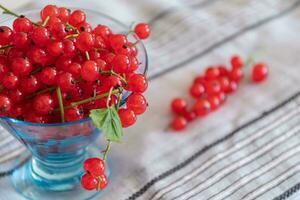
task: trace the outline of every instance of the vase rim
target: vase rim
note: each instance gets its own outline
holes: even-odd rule
[[[60,126],[69,126],[86,122],[91,121],[91,118],[89,117],[83,119],[70,122],[52,123],[40,123],[28,122],[20,120],[13,118],[2,116],[0,116],[0,120],[3,120],[7,122],[14,123],[20,125],[29,126],[33,126],[48,127],[53,126],[51,127]],[[104,18],[106,18],[116,23],[121,26],[125,29],[129,29],[128,28],[125,24],[118,20],[106,14],[99,12],[95,10],[88,9],[75,7],[68,7],[71,9],[80,9],[86,12],[95,13],[93,14],[99,15]],[[146,75],[148,71],[148,54],[144,45],[142,41],[141,41],[136,45],[141,47],[137,49],[141,49],[144,52],[145,56],[145,62],[144,67],[143,74]],[[41,11],[38,9],[26,9],[21,13],[26,16],[26,14],[31,14],[35,12],[39,13]],[[3,18],[0,21],[6,21],[16,17],[10,16],[7,17]],[[129,94],[126,98],[130,95],[130,91]],[[133,36],[136,37],[138,36]]]

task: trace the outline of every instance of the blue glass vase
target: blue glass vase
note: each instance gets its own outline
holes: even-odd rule
[[[25,145],[31,155],[30,159],[21,167],[14,171],[12,175],[12,182],[17,191],[27,199],[38,200],[66,200],[71,199],[82,200],[89,199],[100,193],[99,191],[87,191],[81,188],[80,183],[80,179],[83,173],[82,165],[84,160],[89,157],[99,157],[103,148],[91,145],[98,137],[101,131],[93,126],[91,119],[87,118],[79,121],[64,123],[48,124],[31,123],[5,117],[0,117],[0,123],[7,131]],[[95,11],[80,9],[86,11],[87,19],[92,26],[99,24],[108,25],[114,32],[123,33],[127,33],[129,28],[120,22],[110,17]],[[136,45],[138,52],[138,59],[140,63],[138,73],[147,73],[148,62],[146,50],[142,42],[140,42]],[[33,21],[38,21],[39,17],[39,10],[24,11],[23,14]],[[14,18],[10,16],[3,16],[0,21],[0,25],[6,25],[11,26]],[[136,41],[135,35],[130,35],[128,39],[131,41]],[[123,94],[123,103],[128,96],[129,93]],[[110,175],[109,167],[107,166],[106,176]]]

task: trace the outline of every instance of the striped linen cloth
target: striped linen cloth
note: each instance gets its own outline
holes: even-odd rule
[[[46,3],[94,9],[109,14],[129,25],[132,21],[142,20],[150,22],[153,32],[152,37],[146,44],[149,54],[150,64],[149,69],[150,87],[147,95],[151,109],[140,118],[137,125],[126,130],[124,140],[121,144],[114,145],[110,154],[112,161],[112,175],[109,187],[96,199],[107,200],[132,200],[136,199],[155,200],[206,200],[274,199],[278,200],[291,199],[300,199],[300,172],[300,65],[300,49],[299,34],[300,0],[180,0],[170,1],[162,0],[125,0],[99,1],[95,0],[83,1],[50,1],[33,1],[19,9],[40,7]],[[228,58],[234,53],[239,53],[245,58],[259,49],[265,49],[265,54],[256,56],[258,60],[266,61],[270,68],[270,78],[260,86],[251,84],[247,75],[237,93],[228,98],[228,102],[221,109],[207,117],[196,121],[180,134],[173,134],[165,129],[171,118],[168,108],[170,100],[177,96],[185,96],[192,77],[202,72],[207,65],[228,62]],[[0,163],[9,160],[24,151],[20,144],[5,132],[0,130]],[[0,200],[24,199],[15,192],[9,181],[8,164],[0,164]]]

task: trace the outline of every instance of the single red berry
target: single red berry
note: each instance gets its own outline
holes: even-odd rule
[[[80,24],[84,23],[86,20],[86,16],[84,12],[80,10],[76,10],[72,12],[69,19],[69,23],[74,26],[78,26]]]
[[[57,17],[50,17],[48,21],[46,26],[48,27],[46,28],[49,28],[53,26],[53,25],[58,23],[62,23],[60,19]]]
[[[171,128],[175,131],[180,131],[184,129],[184,127],[185,129],[187,125],[187,121],[184,117],[180,116],[176,116],[171,123]]]
[[[126,36],[121,34],[114,34],[109,36],[109,41],[110,45],[113,49],[117,49],[122,47],[127,44],[128,41],[127,40]]]
[[[205,92],[205,86],[204,88],[203,84],[195,83],[197,84],[193,84],[190,88],[189,92],[192,97],[198,99],[196,98],[200,98]]]
[[[87,81],[92,81],[90,82],[97,80],[99,76],[99,69],[96,62],[94,61],[88,60],[90,61],[86,61],[82,66],[81,74],[83,79]]]
[[[9,27],[5,26],[0,26],[0,45],[6,45],[10,43],[12,39],[13,32],[12,31]]]
[[[225,92],[229,90],[230,84],[230,80],[225,76],[223,76],[218,79],[218,80],[220,84],[221,88],[221,90]]]
[[[106,54],[102,54],[101,59],[103,59],[107,64],[111,64],[114,59],[116,55],[113,53],[104,53]]]
[[[239,82],[243,77],[243,71],[239,68],[236,68],[232,69],[229,73],[229,78],[234,81],[237,82]]]
[[[107,46],[107,42],[105,42],[103,38],[101,36],[97,36],[96,34],[95,38],[95,42],[94,47],[96,48],[103,49],[107,49],[108,47]]]
[[[46,93],[44,93],[36,96],[33,101],[33,107],[36,112],[42,115],[45,115],[50,113],[54,108],[54,103],[52,98],[50,94]]]
[[[13,30],[16,32],[23,32],[28,33],[32,31],[33,27],[32,23],[29,19],[21,17],[16,19],[15,19],[13,23]]]
[[[85,52],[86,51],[90,51],[93,47],[95,43],[95,39],[93,35],[90,33],[86,32],[82,32],[82,34],[81,32],[77,38],[76,43],[75,43],[77,48],[81,51]]]
[[[81,181],[80,182],[82,187],[87,190],[92,190],[96,189],[98,183],[97,179],[90,174],[87,173],[85,174],[81,177]]]
[[[40,12],[40,16],[43,21],[48,17],[57,17],[58,15],[58,8],[54,5],[46,5]]]
[[[19,82],[19,78],[15,75],[11,73],[8,73],[8,74],[4,76],[2,80],[2,84],[5,88],[10,89],[14,89],[18,87]]]
[[[226,67],[224,65],[220,65],[217,67],[220,73],[220,76],[227,76],[228,75],[228,71]]]
[[[131,48],[130,48],[126,45],[122,45],[124,46],[118,47],[115,49],[114,49],[116,54],[120,54],[128,56],[131,56]]]
[[[128,98],[126,104],[129,109],[133,110],[136,115],[138,115],[143,114],[146,110],[147,106],[147,102],[144,96],[140,94],[132,93]]]
[[[238,86],[237,82],[233,81],[231,81],[230,80],[228,89],[224,91],[224,92],[228,94],[233,92],[237,90]]]
[[[56,82],[57,86],[61,88],[61,90],[67,92],[73,90],[75,86],[75,81],[72,75],[73,74],[71,74],[67,72],[59,72],[56,77]]]
[[[253,65],[252,69],[251,76],[252,81],[258,83],[263,81],[267,78],[268,74],[268,69],[266,65],[267,64],[262,63],[258,63],[254,65]]]
[[[83,113],[82,109],[79,107],[74,107],[72,108],[66,109],[65,112],[65,118],[66,122],[69,122],[83,119],[84,116]]]
[[[128,70],[130,63],[130,61],[128,57],[124,55],[116,55],[113,60],[112,63],[113,68],[115,72],[120,73],[126,73]]]
[[[72,59],[63,55],[64,56],[59,56],[61,57],[57,58],[56,62],[56,66],[58,70],[68,71],[69,67],[72,63]]]
[[[98,36],[101,36],[104,40],[108,40],[109,37],[112,32],[108,26],[103,25],[99,25],[95,27],[93,31],[94,34]]]
[[[28,56],[32,62],[38,64],[42,65],[46,65],[46,62],[47,64],[49,58],[45,50],[44,50],[40,48],[34,47],[33,47],[29,49],[27,53]]]
[[[80,78],[81,74],[81,70],[82,68],[80,64],[78,63],[74,63],[76,62],[72,63],[68,66],[68,72],[71,73],[74,77],[75,78],[77,79]]]
[[[98,185],[100,187],[96,189],[101,189],[101,190],[105,188],[108,184],[108,180],[105,174],[103,174],[97,177],[98,181]]]
[[[127,44],[128,48],[130,48],[131,56],[137,56],[138,54],[138,50],[136,46],[137,45],[132,44],[134,43],[128,42],[128,46]]]
[[[96,61],[98,68],[99,66],[99,70],[105,70],[103,71],[108,70],[110,69],[105,61],[101,59],[96,59],[95,63]]]
[[[221,90],[221,86],[218,80],[209,80],[211,81],[207,81],[204,86],[205,86],[205,91],[206,91],[208,95],[213,95],[219,93]]]
[[[39,27],[35,29],[34,30],[32,33],[31,37],[34,43],[39,46],[42,47],[48,44],[48,41],[50,41],[50,35],[48,29],[44,27]]]
[[[205,84],[207,82],[204,77],[205,76],[200,76],[202,75],[195,77],[193,83],[196,84]]]
[[[8,96],[11,100],[12,102],[17,103],[23,100],[24,95],[23,92],[18,89],[14,89],[16,90],[9,90],[7,96],[8,94]]]
[[[205,72],[205,78],[208,80],[214,79],[220,76],[220,72],[219,68],[213,67],[208,67]]]
[[[123,128],[124,128],[128,127],[132,125],[136,122],[137,118],[136,115],[133,110],[132,110],[128,108],[124,109],[125,108],[121,108],[121,110],[120,108],[118,112],[121,122]]]
[[[83,23],[78,25],[78,30],[81,32],[87,32],[91,33],[92,31],[92,27],[89,23],[85,22]]]
[[[240,68],[244,65],[242,59],[241,60],[240,56],[236,55],[233,55],[231,58],[230,62],[232,67],[232,69]]]
[[[176,98],[172,100],[171,105],[171,109],[173,113],[178,114],[183,114],[186,110],[187,106],[187,102],[184,99],[180,98]]]
[[[208,100],[210,104],[211,110],[212,111],[216,110],[220,105],[220,100],[218,95],[212,95],[214,96],[209,96],[207,100]]]
[[[2,94],[0,96],[0,116],[7,115],[8,115],[9,111],[11,110],[12,106],[11,100],[6,96]]]
[[[93,176],[99,176],[103,174],[104,174],[105,170],[105,164],[103,160],[99,158],[89,158],[85,160],[83,164],[83,168],[86,172],[90,173]]]
[[[31,41],[31,40],[27,33],[23,32],[16,32],[15,34],[14,32],[12,39],[12,43],[14,46],[15,47],[19,49],[23,49],[29,46]]]
[[[30,61],[26,58],[15,58],[12,63],[12,66],[11,67],[14,74],[18,76],[24,76],[29,75],[29,74],[32,70],[32,65]]]
[[[70,40],[64,40],[63,43],[63,52],[65,57],[71,58],[75,56],[76,54],[76,48],[74,42],[73,42]]]
[[[57,41],[53,41],[47,44],[47,51],[49,55],[54,56],[58,56],[62,54],[63,52],[63,46],[62,42]]]
[[[195,112],[193,111],[186,111],[183,113],[183,117],[189,122],[194,121],[192,120],[196,119],[197,116]]]
[[[100,59],[101,55],[98,51],[94,50],[90,50],[92,51],[89,51],[90,60],[96,61],[94,60]]]
[[[142,93],[145,92],[148,86],[148,83],[146,77],[142,74],[135,74],[131,76],[130,76],[127,81],[129,88],[130,91],[138,93]]]
[[[131,56],[130,58],[129,56],[129,60],[130,62],[129,67],[127,71],[128,72],[134,72],[138,69],[139,65],[139,63],[136,57]]]
[[[55,23],[49,27],[49,29],[51,33],[52,36],[58,39],[64,39],[67,35],[67,30],[65,24],[64,24],[60,22],[57,22]],[[68,41],[70,41],[69,39]]]
[[[140,23],[136,25],[134,29],[135,34],[140,38],[138,39],[147,39],[149,36],[151,31],[150,30],[150,26],[148,24],[144,23]]]
[[[22,79],[21,80],[20,84],[21,88],[22,91],[27,94],[32,93],[36,91],[40,88],[41,84],[35,75],[32,75],[27,77],[27,76]]]
[[[103,87],[107,90],[108,90],[113,87],[113,88],[119,86],[123,85],[122,84],[122,83],[119,77],[113,75],[111,76],[105,77],[102,82]]]
[[[58,7],[58,18],[65,23],[67,23],[69,20],[70,14],[70,10],[64,7],[60,7],[59,9]]]
[[[203,99],[199,99],[201,100],[198,100],[195,104],[193,108],[193,111],[199,116],[203,116],[207,115],[210,111],[211,110],[211,106],[208,100]]]

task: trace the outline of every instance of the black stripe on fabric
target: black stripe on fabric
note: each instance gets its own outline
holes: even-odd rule
[[[181,62],[160,72],[149,77],[149,81],[160,77],[166,74],[175,70],[183,67],[187,64],[191,62],[204,56],[217,48],[237,38],[245,33],[246,33],[259,27],[273,21],[282,17],[296,9],[300,6],[300,1],[298,0],[289,7],[281,12],[257,22],[242,29],[231,35],[216,43],[205,49],[201,52],[193,56],[192,57]]]
[[[294,194],[298,191],[300,190],[300,183],[298,183],[286,191],[282,194],[272,200],[285,200],[292,196]]]
[[[225,156],[218,160],[207,166],[194,176],[197,176],[208,169],[210,167],[214,164],[223,160],[230,156],[238,152],[246,146],[241,146],[243,147],[238,148],[233,152],[229,155]],[[185,175],[181,176],[174,181],[170,183],[162,188],[158,189],[152,196],[150,199],[151,200],[160,192],[165,189],[169,187],[176,182],[179,181],[185,177]],[[166,191],[160,195],[160,198],[165,195],[169,193],[171,191],[176,189],[181,186],[178,185],[170,190],[170,189]],[[262,135],[256,138],[247,145],[250,145],[259,140],[267,134],[262,134]],[[203,164],[207,163],[208,162],[213,158],[219,154],[221,152],[218,152],[215,154],[210,158],[204,161]],[[255,132],[259,132],[269,127],[266,125],[261,127]],[[246,140],[247,138],[248,137],[244,137],[237,141],[236,142],[236,143],[240,143]],[[274,120],[269,123],[274,123],[278,120],[284,116],[280,115]],[[198,166],[189,171],[192,172],[200,167]],[[284,120],[284,122],[288,120],[292,117],[295,115],[293,115],[288,118],[289,119]],[[186,183],[190,180],[188,180],[181,183],[184,184]],[[281,125],[278,125],[273,128],[275,129]],[[288,110],[287,112],[289,112]]]
[[[215,146],[229,139],[240,131],[246,128],[264,118],[271,114],[295,99],[300,95],[300,91],[298,92],[279,104],[267,111],[263,113],[258,117],[253,119],[248,122],[237,128],[233,131],[223,137],[208,145],[204,146],[204,147],[176,166],[168,170],[152,179],[147,183],[140,189],[139,190],[128,197],[127,200],[134,200],[141,196],[148,190],[156,183],[161,180],[162,180],[180,170],[188,165],[192,162],[197,158]]]

